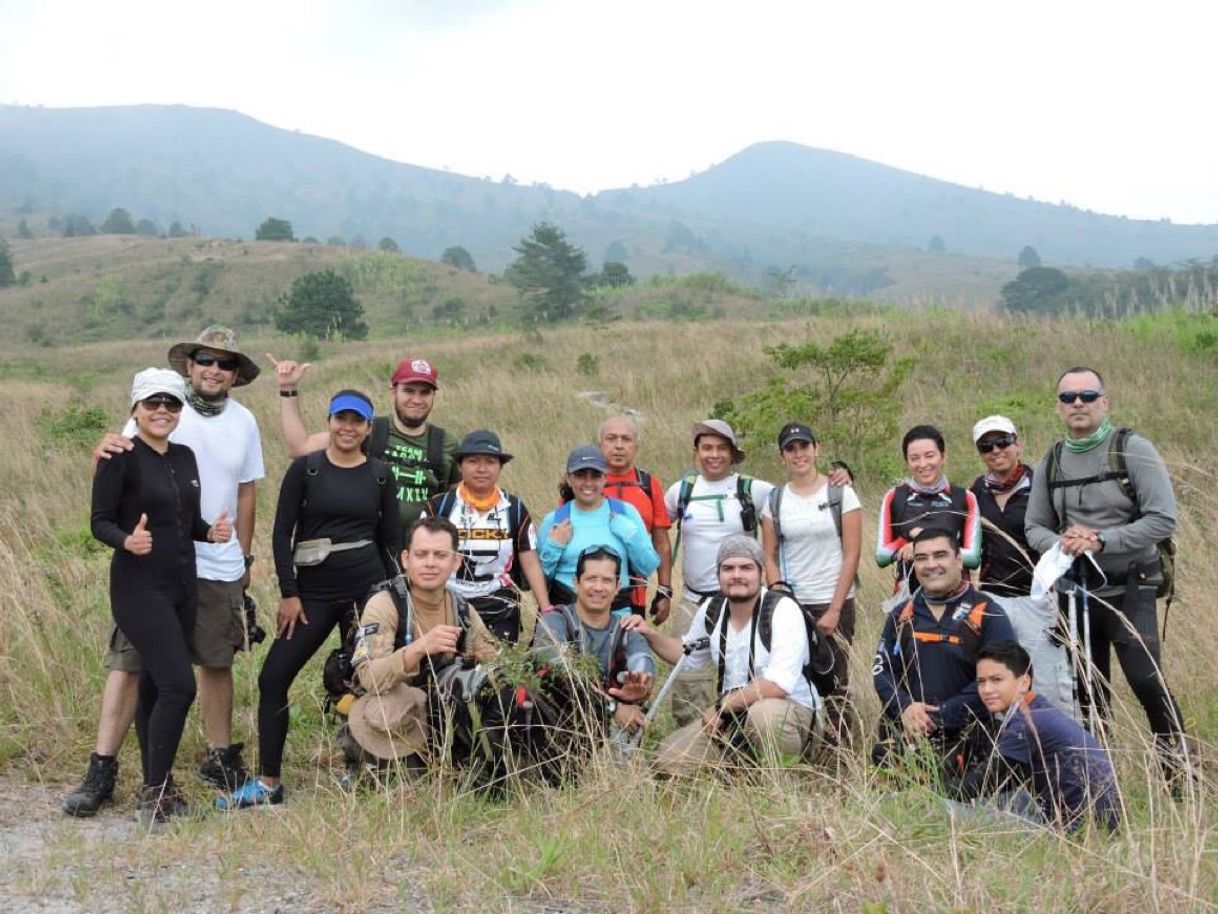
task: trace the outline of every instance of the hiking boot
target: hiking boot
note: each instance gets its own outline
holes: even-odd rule
[[[163,785],[143,786],[138,795],[136,818],[142,828],[150,832],[160,831],[169,825],[172,819],[184,817],[190,813],[190,806],[169,776]]]
[[[211,748],[198,770],[198,774],[201,779],[222,791],[228,793],[235,791],[249,779],[242,757],[243,743],[235,743],[223,749]]]
[[[226,796],[215,798],[215,808],[224,811],[234,810],[258,806],[278,805],[284,801],[284,789],[282,784],[272,788],[263,783],[260,779],[251,777],[239,788]]]
[[[1181,735],[1174,742],[1160,736],[1156,738],[1155,745],[1159,766],[1173,800],[1180,801],[1191,795],[1196,795],[1202,786],[1199,744],[1191,736]]]
[[[91,755],[88,769],[80,785],[65,798],[62,808],[65,813],[74,817],[92,817],[103,804],[110,801],[115,787],[118,765],[116,757],[102,758],[95,751]]]

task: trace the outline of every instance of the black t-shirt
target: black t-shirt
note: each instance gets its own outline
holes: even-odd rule
[[[281,486],[273,533],[274,558],[282,596],[303,596],[320,599],[363,600],[370,585],[398,573],[395,564],[401,550],[401,531],[392,481],[382,461],[370,458],[356,467],[337,467],[322,453],[295,459],[289,467]],[[371,540],[371,546],[332,553],[322,564],[296,569],[292,558],[296,542],[328,537],[334,544]]]
[[[1040,555],[1028,546],[1024,529],[1026,511],[1031,491],[1032,468],[1025,468],[1025,480],[1013,491],[1003,507],[999,507],[994,495],[985,485],[984,476],[979,476],[971,487],[977,501],[985,531],[982,537],[982,558],[980,568],[980,589],[1000,595],[1027,596],[1030,592],[1034,567]]]

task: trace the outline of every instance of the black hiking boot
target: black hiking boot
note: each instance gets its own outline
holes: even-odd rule
[[[88,769],[80,785],[66,797],[62,807],[65,813],[74,817],[93,817],[101,806],[111,800],[115,786],[118,768],[116,757],[102,758],[95,751],[91,755]]]
[[[244,764],[242,754],[244,743],[235,743],[223,749],[209,749],[206,757],[200,766],[198,774],[201,779],[225,793],[231,793],[236,790],[248,780],[249,776]]]
[[[1170,794],[1176,802],[1182,801],[1191,796],[1198,796],[1202,785],[1200,751],[1198,742],[1188,735],[1181,735],[1173,741],[1160,736],[1156,738],[1156,753],[1159,765]]]
[[[144,786],[139,793],[136,818],[143,829],[150,831],[159,831],[169,825],[172,819],[184,817],[191,814],[191,808],[170,775],[162,785]]]

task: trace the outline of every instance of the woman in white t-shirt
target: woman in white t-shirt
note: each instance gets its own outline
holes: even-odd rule
[[[780,432],[778,442],[782,461],[788,469],[789,483],[774,490],[761,509],[763,549],[765,553],[767,581],[771,587],[785,581],[802,607],[814,615],[819,631],[831,640],[840,695],[845,696],[848,682],[848,651],[854,637],[855,621],[854,587],[860,558],[862,525],[860,502],[851,486],[832,487],[816,466],[818,450],[812,431],[802,423],[790,422]]]

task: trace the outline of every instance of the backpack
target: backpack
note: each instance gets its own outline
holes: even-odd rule
[[[446,431],[441,427],[428,423],[427,430],[426,456],[422,466],[431,471],[436,481],[437,488],[432,494],[438,494],[448,487],[449,474],[447,470],[448,462],[444,450]],[[383,458],[386,450],[391,426],[389,417],[380,416],[374,418],[370,435],[367,441],[367,452],[370,457]]]
[[[325,458],[325,450],[312,451],[305,456],[305,482],[301,505],[307,505],[309,492],[314,483],[310,481],[320,476],[322,469],[328,462]],[[375,476],[378,487],[386,486],[390,474],[387,465],[378,457],[368,456],[369,465]]]
[[[924,512],[918,519],[947,514],[959,527],[962,532],[956,534],[957,542],[961,542],[965,521],[968,515],[967,489],[952,485],[947,492],[949,503],[947,507]],[[907,482],[895,487],[890,505],[891,525],[894,529],[905,524],[909,519],[906,515],[909,499],[913,491]],[[942,526],[942,524],[936,525],[933,520],[927,522],[932,526]]]
[[[1060,463],[1064,442],[1059,440],[1050,451],[1046,467],[1046,480],[1050,495],[1050,503],[1053,504],[1052,492],[1056,490],[1113,480],[1117,482],[1123,494],[1133,502],[1135,512],[1130,521],[1136,521],[1141,515],[1126,457],[1127,442],[1133,431],[1127,427],[1115,428],[1109,439],[1108,470],[1090,477],[1075,479],[1059,479]],[[1175,568],[1176,544],[1171,536],[1155,544],[1161,566],[1161,580],[1156,590],[1156,598],[1166,598],[1168,610],[1175,594]],[[1052,505],[1063,527],[1066,522],[1066,501],[1063,493],[1061,512],[1057,511],[1057,505]]]
[[[523,504],[518,497],[506,490],[500,490],[508,497],[509,503],[508,515],[509,535],[513,544],[517,541],[523,519],[524,509]],[[435,505],[434,516],[448,518],[456,504],[457,493],[455,488],[449,488],[438,496],[438,500]],[[514,586],[521,591],[528,591],[530,586],[523,572],[518,556],[514,556],[508,568],[509,575]]]
[[[945,635],[938,632],[918,632],[913,629],[914,602],[911,597],[898,612],[896,620],[897,639],[903,656],[916,656],[916,646],[911,642],[932,643],[947,643],[961,646],[969,662],[975,666],[979,651],[985,612],[988,605],[987,601],[978,601],[963,619],[959,634]]]
[[[635,467],[635,480],[616,481],[612,483],[607,483],[605,488],[617,487],[619,499],[620,499],[622,487],[640,488],[646,496],[649,503],[652,503],[652,489],[653,477],[648,471]]]
[[[768,501],[768,506],[771,516],[780,558],[784,539],[781,529],[780,512],[785,485],[780,485],[772,488]],[[827,500],[839,542],[842,538],[843,488],[829,483],[826,487]],[[857,569],[853,582],[856,588],[861,586],[861,580]]]
[[[682,523],[684,515],[692,501],[724,501],[728,496],[720,494],[693,496],[692,492],[699,474],[691,472],[682,477],[678,494],[676,517],[677,531],[672,553],[674,563],[680,547]],[[735,495],[740,507],[740,517],[744,532],[755,537],[758,528],[757,511],[752,495],[753,478],[738,472]]]
[[[799,608],[804,624],[809,650],[809,659],[802,672],[815,693],[823,697],[834,693],[839,688],[834,670],[834,657],[826,639],[821,637],[814,617],[791,597],[776,590],[766,589],[759,608],[754,611],[751,622],[749,648],[749,676],[754,676],[754,650],[758,633],[765,650],[772,651],[773,613],[780,600],[789,599]],[[721,695],[725,675],[727,635],[728,627],[724,612],[728,601],[725,595],[716,595],[708,600],[704,620],[705,634],[711,638],[719,627],[719,652],[716,695]]]
[[[611,621],[614,626],[609,655],[610,659],[609,666],[603,675],[602,688],[617,687],[617,674],[627,671],[627,658],[625,646],[626,632],[621,626],[616,624],[617,620],[611,616]],[[564,620],[567,645],[579,653],[584,653],[584,643],[582,623],[574,606],[569,604],[554,607],[553,611],[561,612]]]
[[[552,591],[548,596],[551,605],[567,604],[573,600],[574,596],[572,591],[554,577],[546,579]],[[569,500],[562,503],[554,512],[553,526],[570,519],[572,502]],[[628,513],[626,503],[610,497],[606,496],[605,500],[609,506],[610,522],[614,515],[624,515]],[[556,566],[560,564],[569,544],[568,542],[561,551]],[[623,564],[628,572],[628,556],[621,556]]]

